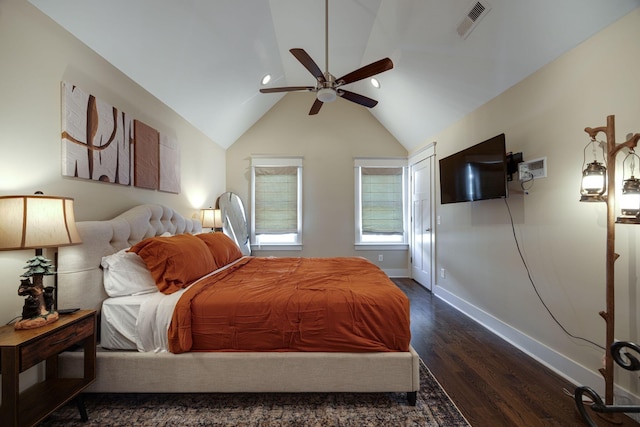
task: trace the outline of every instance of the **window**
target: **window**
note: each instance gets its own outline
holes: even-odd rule
[[[407,168],[405,159],[356,159],[355,163],[356,199],[356,244],[365,245],[369,244],[383,245],[406,244],[407,240],[406,226],[406,184]]]
[[[301,223],[302,189],[301,182],[302,158],[297,157],[277,158],[257,158],[252,158],[252,211],[251,220],[252,224],[251,237],[253,245],[262,246],[278,245],[282,249],[300,249],[302,224]]]

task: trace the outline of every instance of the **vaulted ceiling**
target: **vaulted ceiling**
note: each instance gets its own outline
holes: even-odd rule
[[[344,88],[380,101],[370,112],[409,151],[423,144],[427,139],[640,5],[639,0],[383,0],[329,0],[329,70],[335,78],[387,56],[394,62],[394,68],[377,76],[382,87],[375,89],[366,78]],[[285,94],[260,94],[260,87],[285,86],[315,86],[315,79],[288,50],[302,47],[325,72],[325,0],[28,0],[92,49],[223,147],[229,147]],[[468,14],[478,2],[486,9],[479,18]],[[261,78],[268,73],[273,77],[268,86],[261,86]],[[462,21],[471,24],[471,31],[460,35]],[[340,98],[334,102],[350,102]]]

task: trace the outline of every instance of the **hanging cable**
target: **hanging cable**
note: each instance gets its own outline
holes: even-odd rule
[[[528,278],[538,298],[546,310],[557,325],[570,337],[575,339],[584,341],[593,345],[605,351],[605,347],[594,342],[586,338],[574,335],[567,330],[554,315],[549,308],[541,296],[534,281],[519,245],[512,214],[506,198],[504,200],[508,211],[513,235],[518,253],[527,273]]]

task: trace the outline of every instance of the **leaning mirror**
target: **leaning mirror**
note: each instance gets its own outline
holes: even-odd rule
[[[241,250],[244,255],[250,255],[251,251],[249,235],[249,229],[247,223],[245,210],[241,199],[237,194],[230,192],[226,192],[221,195],[218,200],[218,206],[221,211],[223,226],[223,232],[233,240],[234,240]]]

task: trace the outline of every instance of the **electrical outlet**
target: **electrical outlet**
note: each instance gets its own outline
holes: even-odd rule
[[[378,261],[381,262],[382,262],[384,257],[383,258],[383,254],[379,254],[378,257]]]
[[[547,176],[547,170],[546,157],[542,158],[536,159],[530,161],[524,162],[518,164],[518,172],[520,181],[527,181],[529,180],[543,178]]]
[[[519,164],[518,165],[518,170],[519,178],[522,182],[523,181],[531,179],[531,175],[529,171],[529,165],[525,163],[521,163]]]
[[[445,268],[441,268],[440,271],[440,277],[444,279],[445,277],[446,279],[446,272]]]

